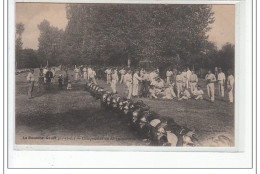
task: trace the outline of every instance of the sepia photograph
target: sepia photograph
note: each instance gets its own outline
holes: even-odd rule
[[[57,3],[15,2],[15,73],[15,139],[15,145],[52,145],[85,146],[120,146],[193,147],[236,147],[235,126],[235,75],[235,4],[150,4],[104,3]]]

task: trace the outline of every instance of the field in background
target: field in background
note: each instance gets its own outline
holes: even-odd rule
[[[147,145],[128,124],[119,115],[103,111],[99,105],[99,101],[95,100],[89,93],[83,90],[85,82],[82,78],[79,82],[72,81],[72,91],[63,90],[61,91],[57,89],[57,84],[53,86],[51,91],[45,92],[41,94],[33,93],[36,97],[32,99],[27,99],[27,86],[26,77],[27,73],[16,75],[16,100],[15,111],[16,125],[15,136],[16,144],[47,144],[78,145],[141,145]],[[216,96],[216,103],[210,103],[206,94],[206,85],[204,81],[200,79],[200,84],[203,88],[205,94],[204,96],[205,100],[199,101],[192,100],[184,101],[142,98],[134,100],[142,100],[149,105],[151,109],[163,116],[172,117],[179,124],[195,130],[197,138],[202,146],[214,146],[211,139],[219,135],[223,135],[229,138],[234,142],[234,105],[228,103],[227,98],[223,100]],[[112,89],[102,80],[97,80],[99,85],[110,91]],[[125,96],[125,86],[120,84],[118,88],[119,95]],[[73,74],[70,70],[71,78],[73,78]],[[38,69],[34,74],[38,74]]]

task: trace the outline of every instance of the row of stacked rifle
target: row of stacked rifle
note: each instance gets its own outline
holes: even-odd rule
[[[140,100],[135,102],[134,101],[106,91],[101,87],[93,83],[86,83],[86,90],[94,97],[100,101],[101,107],[108,111],[111,111],[118,114],[122,116],[122,119],[126,119],[129,123],[138,133],[142,138],[147,140],[151,145],[162,146],[195,146],[198,141],[194,136],[194,132],[187,128],[183,126],[178,125],[172,118],[168,118],[160,116],[155,112],[150,110],[150,107]]]

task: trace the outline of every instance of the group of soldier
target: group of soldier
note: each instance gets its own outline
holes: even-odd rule
[[[133,97],[147,97],[156,98],[161,97],[165,99],[171,99],[176,98],[179,100],[187,100],[193,97],[195,100],[199,100],[203,99],[203,95],[204,93],[201,86],[198,83],[198,77],[193,69],[192,71],[188,68],[180,71],[168,69],[166,72],[166,83],[159,75],[159,69],[155,69],[151,71],[147,71],[144,69],[137,69],[133,71],[127,68],[123,68],[119,71],[120,77],[120,82],[117,68],[109,68],[105,70],[106,76],[106,82],[111,85],[112,92],[117,93],[116,87],[118,82],[122,84],[125,84],[126,88],[127,98],[129,99]],[[224,98],[225,84],[227,86],[229,102],[233,104],[234,78],[230,71],[227,72],[228,76],[227,79],[221,68],[218,68],[218,72],[215,75],[209,70],[205,77],[207,88],[207,92],[211,102],[215,102],[215,83],[217,83],[219,94],[220,97]]]

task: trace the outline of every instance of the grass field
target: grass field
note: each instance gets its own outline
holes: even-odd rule
[[[133,146],[131,145],[143,146],[148,144],[141,139],[134,130],[129,127],[128,123],[121,119],[119,115],[113,113],[107,112],[100,108],[99,101],[95,100],[89,93],[83,90],[85,82],[82,80],[78,82],[73,81],[71,91],[63,90],[61,91],[57,89],[57,84],[50,90],[37,95],[36,89],[33,93],[35,97],[29,100],[27,96],[28,85],[26,78],[27,73],[16,75],[16,102],[15,111],[16,125],[15,136],[16,144],[48,144],[71,145],[124,145]],[[219,135],[224,135],[234,142],[234,105],[228,103],[227,98],[221,100],[217,95],[215,103],[210,103],[206,94],[206,85],[204,81],[200,80],[200,84],[203,88],[205,94],[204,96],[205,100],[197,101],[192,99],[187,101],[168,100],[158,99],[140,98],[135,100],[142,100],[149,105],[151,109],[163,116],[172,117],[179,124],[195,130],[201,146],[216,146],[211,139]],[[110,91],[112,89],[102,80],[97,80],[99,85]],[[120,95],[124,97],[125,86],[120,84],[117,88]],[[39,70],[35,70],[35,74],[38,74]]]

